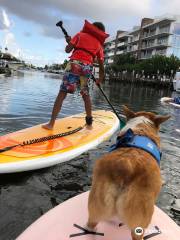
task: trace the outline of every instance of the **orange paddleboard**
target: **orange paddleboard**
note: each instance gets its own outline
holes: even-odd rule
[[[42,128],[42,125],[38,125],[30,128],[25,129],[2,136],[0,136],[0,149],[1,149],[28,141],[34,139],[48,137],[54,135],[76,130],[80,127],[82,127],[81,130],[69,135],[29,145],[15,147],[8,151],[0,152],[0,173],[5,173],[25,171],[42,168],[54,165],[62,162],[67,161],[96,146],[102,142],[110,138],[119,127],[119,121],[115,114],[109,111],[100,110],[93,112],[93,119],[94,119],[92,127],[85,126],[85,113],[75,115],[61,119],[57,120],[53,129],[54,130],[47,130]]]

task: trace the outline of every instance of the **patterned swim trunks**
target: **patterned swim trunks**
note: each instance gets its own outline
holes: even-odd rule
[[[60,90],[65,92],[68,93],[74,93],[76,89],[80,89],[80,92],[82,96],[85,95],[89,95],[89,93],[88,82],[91,76],[93,67],[92,65],[84,64],[81,62],[76,60],[72,60],[70,61],[69,61],[66,67],[64,76],[63,77],[63,81],[60,87]]]

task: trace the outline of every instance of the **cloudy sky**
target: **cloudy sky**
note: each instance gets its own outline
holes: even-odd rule
[[[130,30],[135,25],[139,25],[142,17],[152,17],[168,14],[180,14],[180,7],[179,0],[103,0],[99,1],[95,0],[0,0],[0,46],[3,51],[6,46],[9,52],[26,61],[43,67],[45,64],[60,63],[66,58],[68,57],[64,52],[65,42],[62,33],[55,25],[59,20],[63,20],[64,24],[70,35],[74,34],[82,28],[85,19],[92,21],[101,21],[105,24],[107,32],[111,34],[111,36],[115,35],[117,29]]]

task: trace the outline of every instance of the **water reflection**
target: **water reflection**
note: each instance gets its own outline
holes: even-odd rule
[[[122,105],[128,105],[132,110],[136,111],[140,110],[153,111],[159,114],[171,114],[171,119],[163,124],[160,133],[162,140],[162,144],[163,156],[161,166],[162,173],[165,183],[163,187],[157,204],[180,224],[180,217],[174,212],[173,208],[180,197],[180,158],[180,133],[176,132],[175,129],[180,129],[180,109],[160,104],[160,98],[173,95],[168,89],[161,90],[145,87],[138,87],[130,85],[126,85],[115,83],[108,84],[108,82],[103,85],[103,89],[118,113],[122,113]],[[10,78],[0,79],[0,135],[1,135],[48,121],[50,117],[55,98],[56,98],[62,78],[49,74],[26,71],[18,76],[8,77]],[[24,203],[25,195],[29,198],[33,197],[38,203],[41,198],[41,204],[44,204],[46,212],[49,205],[48,192],[45,193],[43,198],[34,191],[34,186],[39,187],[41,192],[43,188],[49,188],[44,184],[48,182],[50,186],[62,176],[63,177],[62,166],[56,166],[52,169],[47,169],[33,173],[25,173],[20,176],[30,176],[29,186],[25,177],[21,179],[20,186],[15,185],[8,175],[0,184],[0,189],[3,194],[2,207],[0,207],[1,212],[6,210],[6,217],[2,219],[5,230],[11,219],[16,217],[16,213],[9,210],[8,205],[9,201],[18,208],[19,201],[26,206],[35,207],[27,200],[27,205]],[[73,95],[68,95],[63,105],[60,117],[71,115],[84,111],[84,105],[80,95],[77,94]],[[92,84],[91,91],[93,109],[111,109],[96,86]],[[107,151],[107,143],[94,151],[90,151],[89,156],[95,159],[100,155]],[[91,170],[87,167],[87,172],[84,172],[85,176],[80,175],[79,177],[87,181],[86,177],[91,175]],[[29,209],[27,220],[28,224],[35,220]],[[16,234],[23,230],[21,225],[16,226],[19,230],[13,229]],[[0,226],[0,234],[4,239],[8,240],[8,236],[2,233]],[[18,213],[20,218],[23,216],[24,212]],[[25,188],[29,189],[25,194]],[[71,165],[67,165],[69,170]],[[55,172],[53,176],[51,171]],[[29,188],[32,184],[33,188]],[[52,195],[52,191],[48,190]],[[87,155],[84,159],[87,160]],[[15,174],[15,179],[18,177]]]

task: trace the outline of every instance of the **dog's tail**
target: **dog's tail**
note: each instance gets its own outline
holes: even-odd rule
[[[95,165],[94,172],[98,177],[102,176],[108,177],[110,182],[112,181],[113,183],[122,185],[127,183],[127,182],[131,181],[132,176],[134,175],[133,172],[134,171],[132,167],[130,162],[126,159],[124,162],[122,158],[118,156],[118,153],[112,152],[112,153],[105,155],[102,158],[98,159]]]
[[[146,170],[149,165],[149,168],[152,168],[151,161],[147,158],[151,158],[148,153],[144,152],[143,156],[142,153],[140,149],[124,149],[124,151],[115,151],[109,154],[104,155],[103,157],[98,160],[97,161],[95,167],[95,172],[96,174],[104,176],[109,177],[109,180],[116,184],[118,184],[121,186],[126,186],[141,176],[143,172],[146,176],[148,173],[144,171]],[[155,169],[152,169],[151,173]],[[152,161],[154,161],[153,158],[152,156]],[[136,157],[136,159],[132,159]],[[156,163],[153,164],[156,165]]]

